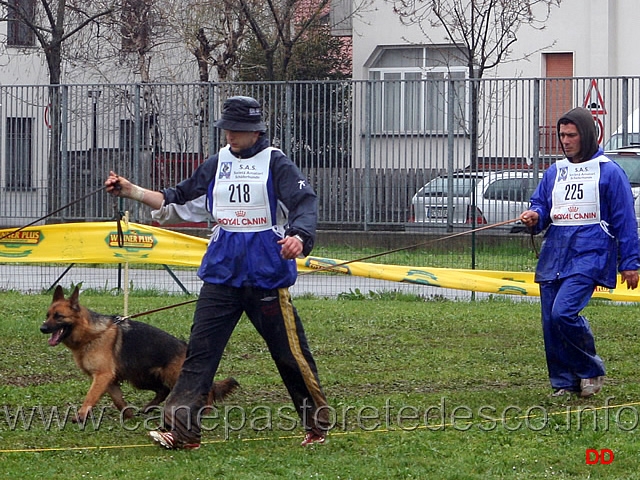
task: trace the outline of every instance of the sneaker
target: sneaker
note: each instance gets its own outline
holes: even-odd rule
[[[149,434],[154,441],[167,449],[173,449],[196,450],[200,448],[200,442],[189,443],[179,442],[173,432],[166,432],[158,430],[154,431],[150,431]]]
[[[301,446],[307,446],[315,444],[324,444],[326,440],[326,434],[319,434],[312,431],[308,431],[305,436],[305,437],[301,443]]]
[[[561,389],[556,389],[554,392],[549,395],[549,397],[561,397],[567,395],[571,395],[569,394],[574,393],[572,391],[564,388],[559,388]]]
[[[604,381],[604,376],[599,376],[597,377],[589,378],[581,380],[580,385],[581,390],[580,395],[582,397],[589,397],[594,395],[598,393],[601,389],[603,385]]]

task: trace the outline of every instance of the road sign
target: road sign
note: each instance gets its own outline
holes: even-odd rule
[[[603,97],[599,91],[597,81],[593,79],[588,90],[584,100],[583,107],[591,110],[593,115],[605,115],[607,112],[604,103]]]

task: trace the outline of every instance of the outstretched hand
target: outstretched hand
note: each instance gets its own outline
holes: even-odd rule
[[[628,289],[633,289],[637,288],[639,279],[638,272],[635,270],[628,270],[624,271],[621,271],[622,283],[626,283]]]
[[[133,189],[133,184],[125,178],[118,175],[114,172],[110,171],[109,175],[105,182],[106,191],[111,194],[115,196],[127,198],[131,198],[131,194]]]
[[[527,210],[520,215],[520,219],[524,225],[528,227],[532,227],[536,225],[538,222],[539,218],[539,214],[536,212],[532,210]]]

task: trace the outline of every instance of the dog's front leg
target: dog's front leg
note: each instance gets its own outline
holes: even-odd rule
[[[123,397],[123,393],[118,383],[114,383],[116,382],[110,384],[108,388],[108,392],[112,399],[117,409],[122,413],[124,418],[128,419],[132,418],[134,414],[131,410],[127,408],[127,404]]]
[[[153,399],[144,406],[142,411],[146,413],[151,408],[159,405],[167,398],[171,390],[167,387],[161,387],[156,390],[156,394]]]
[[[80,422],[84,422],[93,406],[95,406],[114,380],[114,375],[109,372],[102,373],[97,373],[93,374],[93,379],[92,384],[79,411],[77,421]]]

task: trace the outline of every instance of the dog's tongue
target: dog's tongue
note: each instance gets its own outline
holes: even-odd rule
[[[59,329],[52,334],[49,339],[48,342],[50,346],[55,346],[59,344],[60,343],[60,339],[64,331],[64,329]]]

